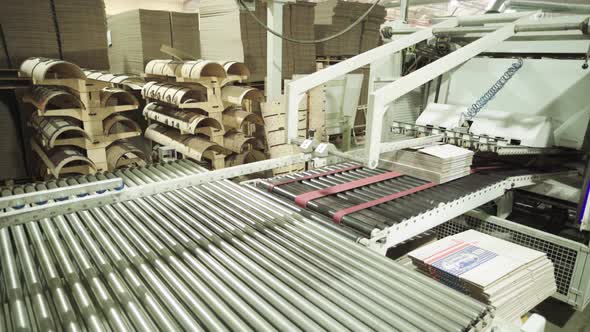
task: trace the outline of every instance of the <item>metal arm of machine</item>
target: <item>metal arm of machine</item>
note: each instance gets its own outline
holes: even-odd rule
[[[365,147],[367,151],[368,161],[367,165],[372,168],[378,165],[380,151],[382,120],[388,106],[400,97],[458,66],[488,49],[506,40],[521,31],[549,31],[579,29],[584,33],[588,33],[588,19],[584,17],[574,17],[571,22],[556,24],[549,22],[534,23],[527,17],[523,17],[514,22],[505,25],[475,41],[440,59],[369,94],[367,132],[367,142]]]
[[[386,44],[322,70],[293,81],[287,87],[287,137],[289,142],[295,142],[298,136],[297,132],[298,116],[298,105],[304,93],[313,88],[342,76],[355,70],[385,57],[393,54],[433,37],[432,28],[428,28],[419,31]],[[456,20],[450,20],[438,24],[436,27],[449,27],[456,26]]]
[[[449,19],[429,28],[423,29],[402,37],[384,45],[344,61],[338,64],[291,82],[287,87],[287,139],[291,144],[297,141],[298,105],[304,93],[311,89],[366,65],[372,64],[381,59],[399,52],[407,48],[434,37],[433,30],[463,26],[482,25],[488,23],[498,23],[511,22],[520,18],[532,16],[530,12],[526,13],[494,14],[475,16],[467,18],[457,18]],[[373,154],[367,154],[371,159],[370,167],[375,167],[380,148],[376,146],[372,148]],[[380,144],[376,137],[381,134],[374,131],[372,144]],[[514,24],[503,30],[505,32],[510,31],[514,35]],[[372,117],[374,124],[380,121],[382,117]],[[486,47],[470,56],[470,58],[480,53]],[[373,114],[370,109],[369,118]]]

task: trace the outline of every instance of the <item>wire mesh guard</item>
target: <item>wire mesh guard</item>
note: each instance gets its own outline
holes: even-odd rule
[[[565,296],[568,296],[573,275],[577,256],[577,251],[533,236],[515,231],[471,216],[464,216],[440,225],[433,229],[439,238],[442,238],[460,233],[469,229],[473,229],[520,245],[546,253],[548,258],[553,262],[555,269],[555,275],[558,293]]]

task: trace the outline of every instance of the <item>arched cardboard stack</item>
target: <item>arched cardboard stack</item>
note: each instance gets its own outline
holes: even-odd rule
[[[240,160],[251,160],[235,157],[250,151],[263,149],[262,140],[259,139],[263,123],[260,114],[260,104],[263,95],[256,89],[234,85],[247,80],[250,70],[241,62],[218,62],[203,60],[188,61],[168,60],[152,60],[146,65],[145,74],[146,83],[142,90],[143,97],[149,102],[142,113],[147,119],[158,123],[147,127],[146,137],[161,145],[171,146],[188,157],[199,161],[203,158],[208,159],[214,169],[224,168],[229,161],[233,164]]]
[[[67,173],[90,174],[99,171],[111,170],[118,165],[129,165],[133,162],[118,162],[123,157],[133,153],[136,158],[126,158],[141,164],[143,155],[137,151],[141,151],[124,140],[141,135],[141,130],[138,124],[120,113],[137,109],[140,103],[133,95],[123,89],[115,88],[111,82],[91,80],[83,70],[76,65],[67,61],[44,58],[30,58],[22,63],[20,70],[21,76],[30,77],[34,85],[24,97],[24,101],[33,105],[36,110],[29,122],[35,134],[31,142],[33,149],[47,167],[47,173],[56,177]]]

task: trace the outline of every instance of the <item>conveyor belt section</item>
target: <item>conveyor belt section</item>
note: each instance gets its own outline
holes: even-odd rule
[[[260,193],[225,180],[149,197],[58,216],[0,229],[0,331],[74,331],[83,330],[198,331],[202,330],[269,331],[323,330],[438,331],[481,330],[491,318],[491,308],[403,267],[292,212]],[[193,163],[182,161],[173,163],[125,170],[116,173],[130,187],[203,171]],[[88,180],[84,178],[71,178],[67,183]]]
[[[433,209],[441,204],[448,203],[506,180],[507,176],[475,173],[460,179],[439,185],[401,174],[378,169],[373,170],[353,164],[339,164],[303,173],[290,175],[262,183],[273,193],[292,200],[298,205],[321,213],[331,218],[335,222],[354,229],[369,238],[375,229],[384,229]]]

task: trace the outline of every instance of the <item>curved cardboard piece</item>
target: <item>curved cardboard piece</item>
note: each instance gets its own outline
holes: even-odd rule
[[[55,147],[58,140],[70,138],[82,138],[89,139],[87,133],[81,128],[81,124],[76,121],[67,118],[55,117],[44,117],[34,113],[31,117],[30,124],[41,136],[43,143],[43,145],[51,149]]]
[[[42,81],[48,79],[80,79],[85,80],[86,76],[80,67],[72,63],[61,60],[38,57],[33,57],[26,60],[21,64],[20,71],[23,76],[30,77],[38,81]]]
[[[134,121],[122,115],[118,114],[113,114],[104,120],[103,123],[104,135],[110,135],[119,133],[122,131],[118,131],[116,125],[120,124],[128,129],[123,131],[122,132],[136,132],[141,133],[141,127]]]
[[[139,107],[140,104],[136,97],[130,93],[122,89],[116,88],[105,88],[100,91],[101,101],[101,107],[118,106],[125,105],[130,106]]]
[[[264,97],[261,91],[255,88],[250,87],[232,86],[226,86],[222,88],[222,101],[238,106],[244,106],[243,104],[245,100],[249,100],[253,102],[262,102]]]
[[[188,157],[195,160],[200,161],[205,157],[208,152],[213,152],[221,154],[229,154],[230,152],[217,144],[197,136],[189,135],[183,135],[177,130],[157,124],[151,124],[146,130],[145,137],[161,145],[169,146],[175,149],[179,152]]]
[[[150,98],[174,105],[179,106],[186,103],[197,102],[202,102],[206,101],[206,97],[199,91],[193,90],[189,88],[173,84],[154,82],[153,81],[145,84],[142,89],[142,96],[145,98]]]
[[[183,61],[160,59],[156,59],[148,62],[145,68],[145,73],[149,75],[161,76],[170,77],[180,77],[180,68],[184,63]]]
[[[233,132],[229,133],[224,136],[224,146],[228,149],[235,153],[241,153],[250,145],[256,145],[257,141],[256,137],[249,136],[245,136],[242,132]]]
[[[157,59],[149,62],[148,63],[145,68],[145,73],[149,75],[172,77],[178,77],[197,80],[206,77],[226,78],[226,73],[222,65],[216,62],[204,60],[185,61],[169,60],[163,60]]]
[[[112,170],[124,167],[140,166],[144,166],[146,157],[143,151],[127,141],[122,140],[110,145],[106,150],[108,168]]]
[[[266,155],[262,151],[256,150],[249,150],[251,151],[246,151],[239,154],[234,154],[230,156],[226,159],[226,167],[229,167],[241,165],[268,159]]]
[[[230,107],[223,112],[222,117],[223,125],[226,130],[232,129],[241,130],[245,125],[250,124],[264,125],[263,119],[258,115],[254,113],[245,111],[239,108]]]
[[[189,79],[193,79],[197,80],[206,77],[210,77],[223,78],[227,77],[225,69],[222,65],[216,62],[205,60],[196,60],[194,61],[185,61],[181,69],[181,77]]]
[[[196,111],[188,110],[181,110],[164,106],[157,103],[150,103],[144,108],[143,113],[144,117],[161,123],[167,126],[175,128],[184,133],[187,133],[195,135],[198,129],[209,127],[219,130],[224,130],[223,126],[216,120]]]
[[[27,92],[23,98],[23,101],[34,105],[39,110],[43,112],[56,109],[85,109],[85,107],[81,100],[76,96],[63,89],[50,86],[35,86]]]
[[[41,147],[32,139],[32,144],[33,150],[35,150],[52,175],[57,178],[65,174],[79,174],[96,173],[97,169],[95,164],[83,154],[81,150],[77,148],[68,146],[62,147],[56,147],[47,151]]]
[[[145,83],[141,78],[134,76],[122,75],[112,74],[112,73],[95,70],[82,69],[89,80],[93,80],[115,84],[122,85],[134,90],[140,90]]]
[[[249,78],[250,74],[250,70],[248,68],[245,64],[240,62],[229,61],[227,62],[219,62],[223,67],[226,73],[226,76],[236,76],[240,77],[240,79],[244,80]]]

